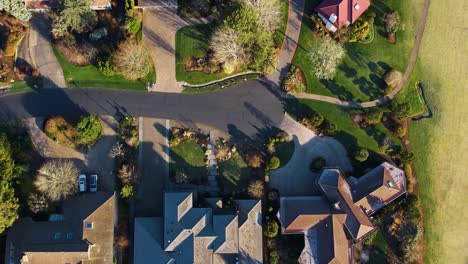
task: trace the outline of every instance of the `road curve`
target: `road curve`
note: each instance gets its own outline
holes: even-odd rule
[[[42,90],[35,92],[13,95],[7,95],[0,97],[0,121],[5,121],[33,117],[45,117],[55,115],[75,115],[81,113],[87,113],[99,115],[115,115],[120,113],[135,116],[160,118],[202,123],[238,136],[244,134],[252,139],[262,135],[273,127],[278,127],[283,118],[283,108],[281,99],[267,83],[259,81],[248,81],[216,92],[195,95],[168,93],[156,93],[136,92],[102,89],[64,89]]]

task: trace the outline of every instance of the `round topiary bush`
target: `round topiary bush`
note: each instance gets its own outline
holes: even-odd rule
[[[275,264],[279,263],[280,256],[278,251],[272,251],[271,253],[270,251],[269,258],[269,263],[271,264]]]
[[[322,157],[318,157],[311,161],[310,166],[310,170],[313,172],[320,172],[326,165],[326,160]]]
[[[367,160],[369,156],[369,153],[367,149],[362,148],[357,151],[356,152],[354,157],[356,161],[363,162]]]
[[[268,166],[268,169],[273,170],[278,169],[280,165],[280,159],[278,157],[274,156],[270,159],[270,160],[267,166]]]
[[[271,219],[267,221],[266,228],[265,227],[264,232],[265,236],[272,238],[273,238],[277,236],[279,227],[277,222],[275,220]]]

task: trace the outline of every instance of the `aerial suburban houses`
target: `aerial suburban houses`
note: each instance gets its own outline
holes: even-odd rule
[[[466,200],[463,195],[468,187],[465,159],[467,122],[464,106],[467,62],[466,24],[453,22],[466,17],[466,4],[461,0],[442,1],[420,0],[0,0],[0,259],[6,264],[402,264],[466,264]]]

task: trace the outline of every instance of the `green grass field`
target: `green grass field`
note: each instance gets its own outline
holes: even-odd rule
[[[288,142],[280,142],[275,144],[275,156],[277,156],[280,160],[280,167],[284,166],[288,163],[292,156],[294,152],[295,148],[294,141],[290,141]]]
[[[250,177],[250,171],[247,165],[238,153],[233,153],[232,157],[228,160],[219,164],[219,170],[224,191],[227,192],[238,191],[242,191],[247,185],[248,181]]]
[[[380,98],[383,94],[382,89],[385,85],[381,78],[385,71],[391,67],[400,71],[404,72],[406,68],[414,41],[414,34],[419,18],[420,11],[411,7],[417,2],[420,4],[421,0],[406,1],[394,0],[383,1],[373,0],[370,8],[367,12],[376,12],[375,25],[375,38],[373,42],[369,44],[351,43],[344,44],[347,54],[338,68],[336,78],[330,81],[318,80],[311,72],[309,58],[309,53],[318,40],[312,33],[310,20],[307,15],[304,18],[299,44],[293,63],[298,65],[304,70],[307,81],[307,92],[312,93],[337,97],[343,100],[362,101],[366,101]],[[393,9],[397,10],[401,16],[402,24],[402,29],[397,34],[397,44],[392,44],[386,41],[383,26],[383,15]],[[321,1],[316,0],[306,2],[308,13]],[[410,81],[408,86],[414,86]]]
[[[468,216],[466,206],[467,202],[468,178],[466,174],[468,167],[468,144],[467,140],[468,122],[468,108],[466,104],[466,90],[468,83],[466,71],[468,67],[468,48],[467,43],[468,35],[466,19],[460,24],[454,23],[453,17],[466,18],[466,2],[462,0],[452,1],[431,1],[429,15],[419,56],[418,65],[421,69],[425,90],[429,105],[434,114],[433,118],[410,123],[410,137],[412,148],[416,155],[415,166],[420,190],[424,216],[425,236],[425,263],[452,263],[457,264],[468,263]]]
[[[146,91],[146,84],[149,82],[154,82],[155,74],[154,69],[145,77],[143,79],[134,81],[128,80],[118,74],[110,77],[103,75],[96,66],[90,65],[78,67],[71,64],[64,58],[61,55],[58,50],[54,49],[55,54],[62,67],[64,74],[70,88],[92,88],[115,89],[127,90]]]
[[[191,140],[185,140],[176,146],[170,148],[170,166],[171,174],[175,174],[176,171],[181,170],[189,175],[193,181],[202,183],[206,178],[206,167],[204,159],[205,157],[203,150],[197,143]]]

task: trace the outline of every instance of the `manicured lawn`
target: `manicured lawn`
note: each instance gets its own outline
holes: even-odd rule
[[[335,79],[330,81],[318,80],[311,72],[309,60],[309,52],[318,40],[310,29],[311,23],[308,16],[304,16],[302,29],[298,47],[293,62],[299,66],[304,70],[307,81],[307,92],[337,97],[344,100],[363,101],[367,101],[381,97],[383,93],[381,89],[385,85],[381,79],[384,72],[391,67],[402,72],[406,69],[414,41],[414,34],[418,20],[415,19],[418,15],[419,10],[414,11],[412,7],[415,2],[420,2],[420,0],[407,1],[393,0],[383,1],[377,0],[373,0],[370,8],[367,12],[376,12],[375,25],[375,38],[373,42],[369,44],[351,43],[344,44],[347,54],[338,68]],[[383,26],[383,15],[391,10],[397,10],[401,16],[402,26],[403,29],[397,33],[397,43],[393,44],[386,42]],[[314,0],[306,2],[306,9],[310,13],[313,9],[320,1]],[[415,79],[407,83],[413,87]]]
[[[275,150],[276,148],[275,154],[280,160],[280,167],[284,166],[288,163],[292,156],[295,150],[294,141],[290,141],[288,142],[280,142],[275,144]]]
[[[365,173],[368,168],[372,168],[383,162],[383,158],[378,153],[378,147],[380,142],[387,137],[393,140],[398,147],[401,148],[401,142],[396,138],[381,124],[372,125],[365,129],[355,126],[352,121],[349,114],[345,108],[324,102],[302,99],[297,100],[288,100],[286,108],[288,113],[295,117],[302,113],[306,113],[312,110],[322,114],[324,118],[329,120],[337,125],[337,133],[333,137],[342,143],[346,149],[350,158],[353,162],[355,176],[360,176]],[[366,162],[360,163],[353,161],[352,154],[359,148],[364,148],[368,149],[370,154],[369,158]]]
[[[225,192],[242,191],[247,185],[248,181],[250,177],[250,171],[247,165],[238,153],[233,153],[232,157],[228,160],[219,164],[219,170],[222,184]]]
[[[40,80],[35,80],[31,82],[29,81],[18,81],[13,83],[12,86],[11,93],[13,94],[30,92],[34,91],[38,88],[40,88],[41,82]],[[34,87],[34,85],[37,85],[37,88]]]
[[[431,1],[428,18],[418,60],[419,65],[422,71],[422,77],[428,102],[434,114],[432,118],[410,123],[410,142],[416,157],[414,164],[419,185],[420,197],[423,206],[425,239],[424,263],[464,263],[468,260],[467,241],[466,231],[468,227],[466,202],[467,198],[468,180],[466,173],[468,169],[467,154],[468,109],[466,105],[466,89],[468,85],[466,74],[468,67],[466,39],[466,28],[453,26],[451,17],[466,17],[465,1],[460,0],[452,1]],[[451,16],[444,16],[449,11]]]
[[[189,175],[194,182],[201,182],[205,181],[206,177],[206,167],[204,159],[205,157],[203,150],[195,141],[189,140],[185,140],[178,145],[170,148],[170,167],[171,175],[175,175],[175,171],[182,170]]]
[[[280,0],[280,1],[282,5],[281,7],[282,17],[281,25],[279,27],[275,32],[274,37],[274,41],[276,45],[276,46],[281,48],[283,43],[287,26],[288,19],[288,15],[289,1],[287,0]]]
[[[120,75],[116,75],[108,77],[103,75],[96,66],[92,65],[78,67],[71,64],[62,57],[58,51],[59,50],[54,49],[55,54],[63,70],[65,78],[71,88],[92,88],[115,89],[127,90],[146,91],[146,82],[154,82],[154,77],[155,75],[154,70],[141,80],[131,81],[126,79]]]

